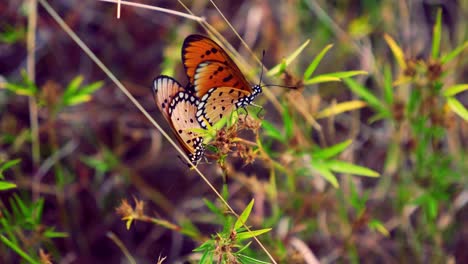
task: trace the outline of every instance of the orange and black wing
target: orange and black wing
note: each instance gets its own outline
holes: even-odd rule
[[[249,99],[250,94],[243,90],[237,89],[230,87],[218,87],[211,89],[202,97],[198,106],[198,110],[196,114],[197,119],[203,128],[207,127],[205,121],[212,125],[219,121],[222,118],[231,114],[235,110],[242,107],[246,106]]]
[[[235,63],[223,49],[216,43],[207,37],[200,35],[190,35],[184,41],[182,49],[182,60],[188,77],[191,84],[194,84],[194,88],[197,96],[200,97],[204,95],[210,89],[214,87],[214,82],[203,82],[203,84],[198,86],[195,84],[197,77],[197,69],[201,63],[209,61],[215,61],[223,65],[224,68],[229,69],[231,75],[230,80],[230,84],[237,84],[234,88],[246,91],[250,93],[252,89],[242,73]],[[223,80],[216,76],[214,76],[216,83],[220,82]],[[225,78],[230,75],[223,77]]]

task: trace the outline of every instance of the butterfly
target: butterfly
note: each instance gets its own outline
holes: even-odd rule
[[[202,128],[196,117],[197,107],[200,102],[198,98],[184,88],[175,80],[169,76],[161,75],[154,80],[153,85],[153,93],[156,104],[161,112],[172,128],[180,145],[188,156],[191,162],[196,166],[204,154],[205,149],[203,143],[203,138],[191,130],[197,128]]]
[[[209,38],[201,35],[190,35],[185,39],[182,49],[182,59],[189,82],[189,89],[200,101],[195,115],[202,128],[207,128],[206,122],[212,125],[231,112],[236,109],[245,107],[251,104],[257,95],[261,93],[262,89],[260,85],[251,86],[235,63],[223,49],[215,42]]]

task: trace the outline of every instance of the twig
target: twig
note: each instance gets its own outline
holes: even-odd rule
[[[205,20],[205,18],[204,17],[200,17],[184,13],[168,9],[143,4],[126,1],[116,0],[98,0],[98,1],[115,3],[119,3],[123,5],[133,6],[146,9],[154,10],[174,15],[183,17],[194,20],[200,22]],[[42,0],[41,3],[43,2]]]
[[[36,37],[37,17],[37,0],[29,0],[28,4],[29,8],[28,21],[27,46],[27,72],[29,80],[34,83],[35,81],[35,41]],[[40,161],[40,153],[38,121],[38,112],[36,100],[32,95],[29,99],[29,108],[31,131],[33,166],[37,166]]]
[[[112,232],[108,232],[107,231],[106,236],[114,242],[120,249],[124,254],[128,260],[130,264],[135,264],[137,263],[133,257],[125,246],[119,238]]]

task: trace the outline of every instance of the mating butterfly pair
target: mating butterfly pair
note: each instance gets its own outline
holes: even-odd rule
[[[204,36],[198,35],[190,35],[185,39],[182,49],[182,59],[189,82],[187,88],[182,87],[176,80],[167,76],[160,76],[155,79],[153,88],[155,100],[158,107],[171,126],[179,142],[193,164],[197,164],[204,154],[203,138],[193,132],[193,128],[208,128],[206,122],[212,125],[234,110],[251,104],[255,97],[262,92],[260,85],[255,85],[251,87],[240,70],[234,62],[222,48],[212,40]]]

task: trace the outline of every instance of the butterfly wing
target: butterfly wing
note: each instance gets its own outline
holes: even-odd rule
[[[168,76],[162,75],[158,77],[153,81],[153,91],[154,97],[156,104],[163,115],[168,122],[170,122],[169,113],[169,106],[171,102],[175,95],[179,92],[184,91],[184,88],[174,79]]]
[[[197,106],[199,104],[199,100],[189,93],[185,91],[183,87],[175,80],[167,76],[160,76],[154,80],[154,95],[156,103],[166,119],[170,124],[178,141],[190,159],[192,163],[197,164],[202,157],[204,153],[203,139],[190,129],[201,127],[196,118]]]
[[[211,89],[201,98],[196,115],[198,121],[203,128],[207,127],[205,120],[211,125],[215,124],[218,121],[225,116],[231,114],[234,110],[247,105],[245,102],[249,97],[249,93],[243,90],[237,89],[230,87],[219,87]]]
[[[240,90],[244,90],[250,93],[252,89],[242,73],[235,63],[223,49],[216,43],[212,40],[202,35],[190,35],[185,40],[182,49],[182,59],[189,81],[194,85],[194,89],[198,97],[201,97],[208,92],[209,89],[215,87],[214,83],[218,83],[225,81],[226,83],[222,86],[230,86]],[[225,76],[221,78],[215,74],[211,80],[212,81],[205,80],[202,82],[198,81],[197,70],[200,64],[208,61],[215,62],[218,62],[223,68],[221,76]],[[213,68],[211,73],[213,73],[217,70]]]

